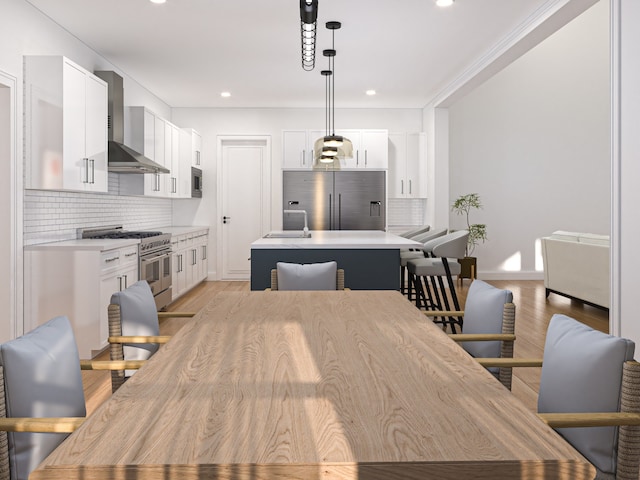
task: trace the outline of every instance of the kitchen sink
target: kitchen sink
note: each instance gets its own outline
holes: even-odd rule
[[[272,232],[267,234],[262,238],[311,238],[311,233],[306,233],[294,231],[292,232]]]

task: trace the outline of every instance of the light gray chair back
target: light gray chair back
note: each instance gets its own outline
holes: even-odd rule
[[[304,264],[277,262],[276,266],[277,276],[277,290],[336,290],[337,286],[337,264],[334,260],[330,262]]]
[[[71,325],[67,317],[59,316],[45,323],[23,336],[0,345],[0,360],[4,377],[4,391],[7,417],[86,417],[85,403],[78,351]],[[27,480],[29,474],[69,435],[58,433],[37,433],[9,432],[7,436],[10,468],[10,479],[15,480]]]
[[[400,234],[398,235],[404,238],[412,238],[417,235],[421,234],[430,230],[430,225],[422,225],[422,226],[412,229],[411,229]]]
[[[437,257],[452,258],[459,259],[464,257],[469,233],[467,230],[458,230],[460,231],[453,232],[437,239],[436,238],[437,244],[432,247],[432,254]]]
[[[633,359],[635,343],[627,339],[611,336],[595,330],[567,316],[556,314],[552,318],[548,328],[544,349],[543,362],[539,392],[538,409],[539,413],[571,412],[614,412],[619,410],[621,401],[621,387],[624,363]],[[556,430],[579,451],[601,472],[612,475],[616,474],[617,464],[617,451],[618,427],[591,427],[587,428],[564,428]]]
[[[159,336],[159,324],[156,306],[152,291],[146,281],[142,280],[135,283],[124,290],[113,294],[110,303],[119,307],[120,328],[122,332],[113,331],[110,327],[110,333],[114,335],[135,336]],[[121,347],[124,360],[145,360],[151,357],[159,348],[158,344],[152,343],[144,344],[126,344]],[[129,370],[125,372],[126,378],[136,372]],[[111,360],[120,360],[117,356],[112,352]],[[115,344],[112,348],[118,349],[121,345]]]
[[[423,242],[422,250],[426,256],[430,256],[431,253],[434,246],[440,243],[442,237],[446,235],[448,230],[446,228],[438,229],[432,230],[423,235],[420,240],[412,239]]]
[[[499,289],[480,280],[474,280],[470,285],[465,304],[464,313],[464,334],[487,334],[491,333],[498,334],[503,332],[503,318],[505,305],[513,302],[512,291]],[[492,341],[490,342],[462,342],[463,348],[473,356],[480,358],[499,358],[501,354],[501,341]]]

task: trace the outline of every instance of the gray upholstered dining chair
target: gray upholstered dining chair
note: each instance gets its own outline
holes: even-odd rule
[[[0,345],[0,432],[0,480],[26,480],[31,472],[73,431],[83,422],[86,412],[81,370],[123,368],[139,368],[143,362],[120,362],[80,360],[72,327],[67,317],[58,316],[20,337]]]
[[[597,468],[599,479],[638,480],[640,467],[640,363],[633,361],[635,344],[630,340],[605,334],[564,315],[557,314],[552,317],[548,328],[542,359],[477,359],[484,366],[542,366],[538,400],[538,414]]]
[[[400,249],[400,279],[401,293],[403,294],[407,293],[410,301],[413,297],[411,288],[407,289],[406,286],[406,276],[407,264],[409,260],[424,258],[427,254],[425,251],[425,245],[428,245],[432,240],[446,235],[448,229],[438,229],[434,230],[429,230],[419,234],[411,239],[423,243],[422,248],[416,249]],[[427,246],[429,254],[431,250]]]
[[[465,310],[444,312],[440,311],[426,311],[425,315],[429,317],[454,316],[462,316],[464,320],[464,326],[463,333],[450,334],[450,338],[457,342],[472,356],[484,358],[513,358],[515,335],[515,313],[516,309],[511,291],[497,288],[481,280],[474,280],[470,285],[465,302]],[[488,368],[507,389],[511,390],[512,376],[512,367],[499,368],[495,367]]]
[[[400,237],[407,238],[412,238],[416,236],[426,232],[430,230],[430,225],[423,225],[418,227],[410,229],[399,234]]]
[[[415,301],[418,308],[423,307],[430,310],[449,311],[459,311],[460,308],[452,276],[460,274],[460,265],[456,259],[463,258],[469,233],[465,230],[460,230],[429,241],[424,244],[423,250],[432,257],[426,258],[409,259],[407,263],[407,268],[409,276],[409,288],[414,288],[416,292]],[[463,321],[462,317],[446,316],[448,317],[435,317],[434,322],[448,324],[455,334],[457,324],[461,329]],[[444,286],[443,277],[447,279],[448,289]],[[449,295],[453,304],[453,309],[449,301]]]
[[[281,262],[277,262],[276,269],[271,269],[271,290],[344,290],[344,269],[338,269],[335,261],[317,263],[303,264]]]
[[[129,360],[145,360],[151,357],[158,349],[160,344],[168,343],[170,336],[161,336],[159,330],[159,318],[165,317],[192,317],[196,314],[192,312],[157,312],[156,306],[152,291],[146,281],[141,280],[123,290],[113,294],[108,309],[109,329],[110,359],[114,361]],[[115,370],[111,372],[112,378],[112,391],[114,392],[136,371],[132,370]]]

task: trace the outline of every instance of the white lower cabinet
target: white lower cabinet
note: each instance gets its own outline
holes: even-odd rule
[[[80,356],[84,358],[90,358],[107,346],[108,330],[108,306],[112,294],[134,283],[138,278],[138,246],[137,243],[126,246],[104,250],[97,249],[79,249],[39,246],[25,247],[25,332],[30,330],[56,316],[65,315],[69,318],[73,327]]]
[[[195,286],[207,278],[208,272],[208,230],[202,230],[172,236],[173,265],[172,278],[172,300],[176,299]]]

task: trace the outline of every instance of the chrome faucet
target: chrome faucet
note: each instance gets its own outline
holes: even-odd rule
[[[289,214],[295,213],[298,214],[303,214],[304,216],[304,220],[303,237],[306,238],[310,237],[311,235],[308,228],[307,218],[307,214],[306,210],[283,210],[284,213]]]

